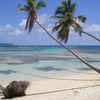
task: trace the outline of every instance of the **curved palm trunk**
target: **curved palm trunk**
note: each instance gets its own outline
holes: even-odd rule
[[[45,32],[54,40],[67,50],[71,53],[81,61],[89,67],[95,71],[100,74],[100,69],[98,69],[91,65],[82,58],[79,56],[73,51],[72,50],[65,46],[51,35],[40,23],[36,20],[37,24],[44,29]]]
[[[100,39],[86,32],[82,31],[81,32],[90,36],[100,42]]]
[[[90,34],[89,33],[78,29],[79,31],[95,39],[100,42],[100,39]],[[74,25],[73,28],[75,28]]]

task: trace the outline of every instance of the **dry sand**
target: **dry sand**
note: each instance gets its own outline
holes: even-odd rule
[[[100,75],[94,72],[88,72],[88,74],[83,74],[67,75],[66,77],[55,79],[48,79],[37,81],[32,81],[30,85],[26,91],[26,96],[22,97],[14,98],[11,100],[100,100]],[[0,97],[1,99],[2,100],[2,96]],[[8,98],[7,100],[9,100]]]

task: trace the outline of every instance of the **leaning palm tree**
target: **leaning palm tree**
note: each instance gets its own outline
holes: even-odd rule
[[[68,0],[68,2],[64,1],[62,1],[61,5],[57,7],[56,11],[55,12],[55,16],[53,16],[51,17],[57,19],[57,23],[56,21],[55,26],[53,29],[53,32],[57,31],[57,38],[64,42],[65,43],[67,42],[69,34],[70,28],[73,28],[75,32],[78,32],[81,36],[83,32],[84,33],[92,37],[100,42],[100,39],[84,31],[83,30],[83,29],[78,22],[85,23],[86,23],[86,17],[81,15],[76,17],[77,16],[74,16],[76,9],[76,3],[73,3],[72,5],[71,0]]]
[[[37,10],[39,10],[41,8],[46,7],[45,3],[41,0],[38,2],[37,2],[34,0],[26,0],[27,5],[26,3],[26,5],[20,4],[19,3],[18,7],[23,7],[17,10],[19,12],[27,12],[28,15],[26,25],[26,30],[27,28],[29,32],[31,32],[34,24],[35,22],[43,29],[44,29],[45,32],[54,40],[67,50],[80,60],[94,70],[99,73],[100,73],[100,69],[98,69],[88,63],[83,59],[77,55],[77,54],[67,47],[65,46],[59,41],[50,34],[46,29],[46,28],[41,25],[37,20],[37,12],[36,14]]]

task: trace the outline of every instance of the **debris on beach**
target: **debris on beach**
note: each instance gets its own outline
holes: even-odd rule
[[[29,85],[29,82],[25,81],[15,81],[11,82],[5,89],[1,84],[0,87],[0,91],[1,89],[5,98],[11,98],[21,96],[25,96],[25,94],[26,96],[25,91]]]

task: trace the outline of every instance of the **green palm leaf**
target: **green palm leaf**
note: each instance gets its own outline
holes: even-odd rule
[[[35,0],[26,0],[27,2],[27,4],[29,7],[34,9],[35,7]]]
[[[76,3],[73,3],[70,7],[71,13],[74,14],[76,10]]]
[[[62,22],[61,24],[57,25],[54,27],[53,26],[52,32],[59,31],[59,30],[63,24]]]
[[[57,37],[59,39],[61,40],[59,41],[64,41],[64,43],[66,43],[68,39],[69,33],[69,25],[66,23],[65,23],[58,32]]]
[[[64,7],[60,6],[58,6],[55,12],[55,15],[62,15],[62,17],[65,13],[65,11]]]
[[[58,19],[65,18],[62,16],[51,16],[51,18]]]
[[[21,8],[16,11],[18,12],[29,12],[30,10],[29,9]]]
[[[86,17],[81,15],[77,17],[80,22],[85,23],[86,23]]]
[[[78,32],[81,37],[83,29],[78,23],[77,24],[74,20],[72,23],[72,27],[73,27],[75,32]]]
[[[47,6],[46,5],[42,0],[37,3],[36,8],[37,10],[42,8]]]
[[[19,3],[18,7],[22,7],[28,9],[30,9],[30,7],[26,5],[20,4]]]

